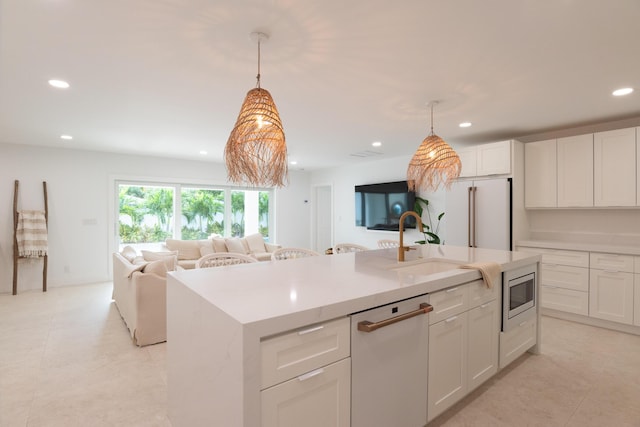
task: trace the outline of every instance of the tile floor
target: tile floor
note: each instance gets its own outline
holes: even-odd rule
[[[79,426],[170,426],[166,413],[166,392],[165,343],[139,348],[134,346],[111,298],[111,283],[82,286],[50,289],[48,293],[30,292],[16,296],[0,295],[0,427]],[[538,356],[526,355],[501,372],[428,426],[640,426],[640,337],[546,317],[542,319],[543,354]]]

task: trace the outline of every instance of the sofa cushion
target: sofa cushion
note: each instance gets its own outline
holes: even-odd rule
[[[234,253],[238,253],[247,255],[249,253],[248,248],[243,241],[243,239],[237,238],[227,238],[226,241],[226,246],[229,252]]]
[[[137,254],[136,249],[131,246],[128,245],[123,248],[121,252],[121,255],[130,262],[133,263],[134,259],[136,258]]]
[[[209,246],[205,246],[204,245],[200,247],[200,255],[201,257],[209,254],[215,253],[215,249],[214,251],[213,245]]]
[[[255,233],[244,237],[248,245],[250,253],[256,253],[265,252],[265,246],[263,236],[259,233]]]
[[[197,240],[188,240],[166,239],[165,243],[167,247],[170,251],[178,251],[178,260],[194,259],[198,259],[200,256],[200,249],[201,243]]]
[[[177,262],[178,251],[162,252],[157,252],[142,250],[142,254],[146,262],[147,261],[153,261],[162,260],[165,264],[168,271],[175,271]]]
[[[144,273],[153,273],[158,275],[162,277],[166,277],[167,273],[167,267],[164,260],[158,260],[150,262],[146,265],[142,271]]]
[[[213,238],[212,241],[213,247],[215,252],[228,252],[228,250],[224,238]]]

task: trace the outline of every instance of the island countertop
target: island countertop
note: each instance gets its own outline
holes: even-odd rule
[[[480,271],[456,268],[447,271],[425,274],[416,273],[416,269],[401,270],[406,267],[430,260],[439,260],[462,264],[481,262],[497,262],[506,271],[541,261],[539,255],[529,253],[450,246],[424,245],[408,252],[404,263],[397,262],[397,249],[383,249],[280,261],[273,261],[210,269],[188,270],[170,273],[168,285],[175,279],[205,301],[213,305],[257,336],[266,336],[294,328],[319,322],[419,295],[432,292],[481,278]]]

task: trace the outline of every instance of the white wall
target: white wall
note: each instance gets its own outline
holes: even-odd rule
[[[346,242],[359,244],[372,248],[377,248],[377,241],[381,239],[398,239],[399,233],[390,231],[367,230],[363,227],[355,227],[355,193],[353,188],[357,185],[406,180],[406,170],[411,156],[404,156],[391,159],[365,162],[348,166],[315,171],[311,173],[311,186],[329,184],[333,186],[334,224],[334,240],[333,244]],[[440,189],[434,193],[420,193],[419,196],[429,200],[432,207],[434,226],[438,214],[444,211],[444,191]],[[405,233],[405,242],[412,244],[415,240],[423,240],[423,235],[415,230],[410,230]],[[445,222],[440,227],[440,236],[445,234]],[[422,218],[426,218],[426,213]]]
[[[225,168],[223,164],[154,157],[115,154],[8,144],[0,144],[0,195],[4,201],[0,208],[0,293],[11,293],[13,266],[13,198],[14,180],[20,180],[18,209],[43,209],[42,181],[47,181],[49,205],[49,252],[48,285],[53,287],[110,280],[111,234],[115,228],[108,224],[113,203],[113,178],[165,179],[193,183],[227,185]],[[291,171],[289,187],[275,191],[275,242],[291,246],[309,247],[309,206],[303,202],[309,199],[309,175],[303,171]],[[42,261],[20,260],[18,292],[42,287]]]

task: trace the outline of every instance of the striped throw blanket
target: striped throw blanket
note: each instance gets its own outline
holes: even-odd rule
[[[47,226],[44,211],[30,210],[18,211],[18,220],[16,232],[16,238],[18,246],[18,255],[21,257],[27,257],[31,258],[40,257],[47,255],[48,246],[47,237]]]

